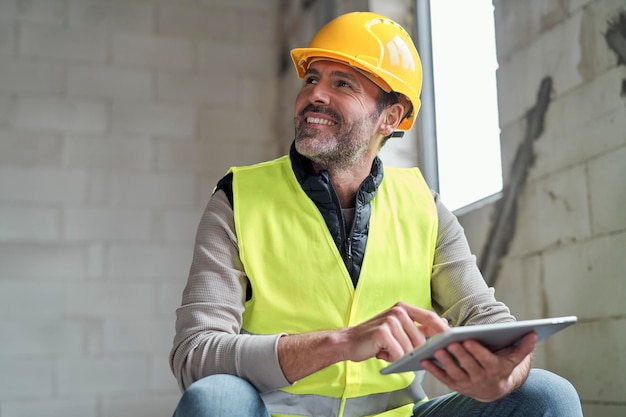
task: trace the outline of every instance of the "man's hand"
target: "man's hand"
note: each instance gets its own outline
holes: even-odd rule
[[[449,328],[447,321],[433,312],[400,302],[389,309],[358,325],[340,329],[284,336],[278,340],[278,357],[281,368],[287,380],[292,383],[336,362],[347,360],[358,362],[374,357],[390,361],[394,361],[424,343],[425,339]]]
[[[441,349],[435,352],[435,359],[439,362],[440,366],[429,360],[422,361],[423,368],[429,372],[438,380],[453,390],[465,395],[484,402],[494,401],[510,393],[523,384],[527,377],[531,366],[531,356],[537,336],[532,333],[525,336],[517,346],[509,347],[493,353],[479,343],[471,340],[460,343],[452,343],[445,349]]]
[[[449,328],[447,321],[431,311],[400,302],[391,308],[368,320],[358,325],[344,329],[344,336],[347,340],[345,355],[345,359],[357,362],[373,357],[391,362],[398,359],[411,351],[416,347],[424,343],[426,339]]]

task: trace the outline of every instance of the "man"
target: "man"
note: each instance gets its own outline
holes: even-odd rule
[[[425,183],[418,170],[384,168],[376,153],[396,129],[411,129],[420,104],[421,70],[418,54],[407,32],[394,22],[374,13],[350,13],[333,20],[317,33],[307,48],[292,49],[291,55],[303,84],[295,102],[295,141],[288,156],[254,166],[233,168],[218,184],[199,226],[190,274],[177,315],[176,335],[170,363],[184,393],[174,416],[398,416],[509,415],[513,416],[582,415],[578,398],[571,384],[552,373],[530,369],[535,334],[527,335],[519,345],[494,354],[476,342],[455,343],[435,353],[441,367],[424,360],[423,368],[457,393],[428,401],[420,386],[422,373],[379,374],[382,368],[424,342],[426,338],[453,326],[516,320],[483,281],[459,224]]]

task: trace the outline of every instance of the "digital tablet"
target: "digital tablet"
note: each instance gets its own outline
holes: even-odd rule
[[[536,332],[538,342],[577,322],[577,316],[560,317],[530,320],[502,323],[479,325],[463,326],[451,328],[428,339],[425,343],[381,370],[382,374],[422,370],[420,362],[425,359],[434,359],[433,355],[436,350],[443,348],[454,342],[459,342],[471,339],[477,341],[494,352],[508,346],[515,345],[522,337],[531,332]]]

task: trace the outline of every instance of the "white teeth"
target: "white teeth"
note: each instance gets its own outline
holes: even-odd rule
[[[332,121],[325,119],[313,117],[307,117],[306,119],[307,123],[311,123],[328,125],[330,125],[328,126],[336,124]]]

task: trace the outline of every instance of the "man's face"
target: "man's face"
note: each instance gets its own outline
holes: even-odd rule
[[[303,78],[303,84],[295,102],[295,143],[297,151],[310,159],[322,168],[346,168],[361,160],[367,155],[375,154],[379,145],[371,142],[376,133],[380,117],[376,104],[379,88],[358,71],[346,65],[330,61],[316,61],[311,64]]]

